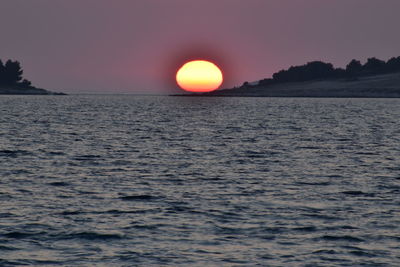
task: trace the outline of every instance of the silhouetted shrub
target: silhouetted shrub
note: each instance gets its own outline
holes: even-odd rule
[[[245,81],[240,88],[245,88],[249,87],[250,83],[249,85],[249,82]]]
[[[334,69],[332,74],[332,78],[342,78],[346,76],[346,70],[341,68],[338,68]]]
[[[23,87],[28,88],[32,87],[32,85],[30,81],[25,79],[19,84]]]
[[[261,80],[260,80],[258,84],[258,85],[262,86],[266,86],[270,85],[274,83],[274,80],[270,78],[265,79]]]

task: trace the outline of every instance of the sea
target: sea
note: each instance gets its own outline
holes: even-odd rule
[[[115,95],[71,95],[67,96],[0,96],[0,266],[276,266],[400,266],[400,99],[192,97]]]

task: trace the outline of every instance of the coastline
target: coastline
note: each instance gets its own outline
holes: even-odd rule
[[[26,88],[22,87],[13,86],[9,87],[1,87],[0,85],[0,95],[66,95],[65,93],[59,92],[55,92],[39,88],[33,87]]]
[[[238,88],[217,90],[209,93],[191,94],[176,94],[170,96],[186,96],[215,97],[304,97],[327,98],[400,98],[400,72],[395,73],[361,77],[352,80],[340,79],[318,80],[302,82],[296,82],[280,83],[266,86],[250,85]]]

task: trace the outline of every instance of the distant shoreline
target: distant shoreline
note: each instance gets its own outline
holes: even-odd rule
[[[34,87],[26,88],[21,87],[17,87],[13,86],[15,87],[0,87],[0,95],[66,95],[65,93],[59,92],[54,92],[39,88]]]
[[[222,97],[231,98],[237,98],[241,97],[248,98],[312,98],[319,99],[323,98],[344,99],[349,98],[370,99],[396,99],[400,98],[400,96],[266,96],[244,95],[182,95],[176,94],[174,95],[169,95],[167,96],[174,97],[193,98],[197,97],[206,98],[224,98]]]
[[[400,57],[394,57],[386,61],[375,58],[369,58],[365,64],[353,59],[345,68],[335,68],[333,64],[320,61],[309,62],[303,65],[297,66],[292,66],[287,69],[279,71],[273,74],[271,78],[267,78],[253,82],[244,82],[240,87],[218,90],[206,93],[193,93],[188,95],[197,96],[227,96],[231,97],[235,96],[250,97],[316,97],[320,98],[329,97],[344,98],[348,97],[357,98],[400,98]],[[184,96],[188,94],[182,94],[174,96]]]
[[[293,97],[326,98],[400,98],[400,72],[395,73],[361,77],[352,80],[340,79],[319,80],[300,82],[292,82],[267,85],[246,86],[232,89],[223,89],[207,93],[189,94],[175,94],[170,96],[193,97],[197,96],[200,97]]]
[[[32,85],[31,81],[23,78],[23,74],[24,72],[19,61],[7,60],[4,65],[3,62],[0,58],[0,95],[66,95],[63,93],[58,93],[39,88]]]

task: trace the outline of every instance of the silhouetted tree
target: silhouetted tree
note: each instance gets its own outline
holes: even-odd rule
[[[18,82],[22,80],[22,77],[23,71],[18,61],[14,61],[8,60],[4,66],[3,70],[2,79],[2,83],[6,85],[14,85],[18,83]]]
[[[335,78],[342,74],[344,70],[338,69],[334,69],[332,64],[319,61],[313,61],[315,62],[310,62],[305,65],[299,66],[292,66],[287,70],[283,70],[278,72],[273,75],[273,80],[276,82],[299,82],[320,79]]]
[[[4,71],[5,73],[5,68],[2,61],[0,59],[0,84],[3,84],[4,78],[4,74],[5,76]]]
[[[4,65],[2,60],[0,60],[0,85],[11,86],[15,86],[25,88],[33,88],[33,87],[30,81],[22,78],[23,71],[19,62],[17,61],[8,60]]]
[[[368,62],[363,66],[363,71],[367,74],[377,74],[385,72],[386,68],[386,62],[375,58],[370,58],[366,61]]]
[[[322,79],[331,79],[346,78],[350,77],[355,78],[362,76],[373,75],[400,71],[400,57],[394,57],[386,62],[375,58],[369,58],[363,66],[360,61],[353,59],[346,67],[346,69],[338,68],[334,68],[332,64],[319,61],[310,62],[304,65],[298,66],[292,66],[288,69],[279,71],[273,74],[272,79],[270,78],[264,79],[259,81],[259,86],[266,86],[279,83],[290,82],[298,82]],[[245,82],[242,87],[249,86]]]
[[[282,70],[273,74],[273,79],[265,79],[260,81],[259,85],[265,86],[276,83],[289,82],[301,82],[322,79],[354,77],[355,78],[361,76],[382,74],[396,71],[400,71],[400,57],[390,59],[387,63],[375,58],[369,58],[363,66],[359,60],[353,60],[347,65],[345,70],[341,68],[334,68],[332,64],[319,61],[310,62],[301,66],[292,66],[286,70]]]
[[[386,64],[386,68],[388,72],[396,71],[400,71],[400,57],[395,58],[394,56],[393,58],[389,59]]]
[[[346,72],[348,75],[349,76],[353,77],[359,75],[363,69],[363,66],[360,61],[353,59],[346,67]]]

